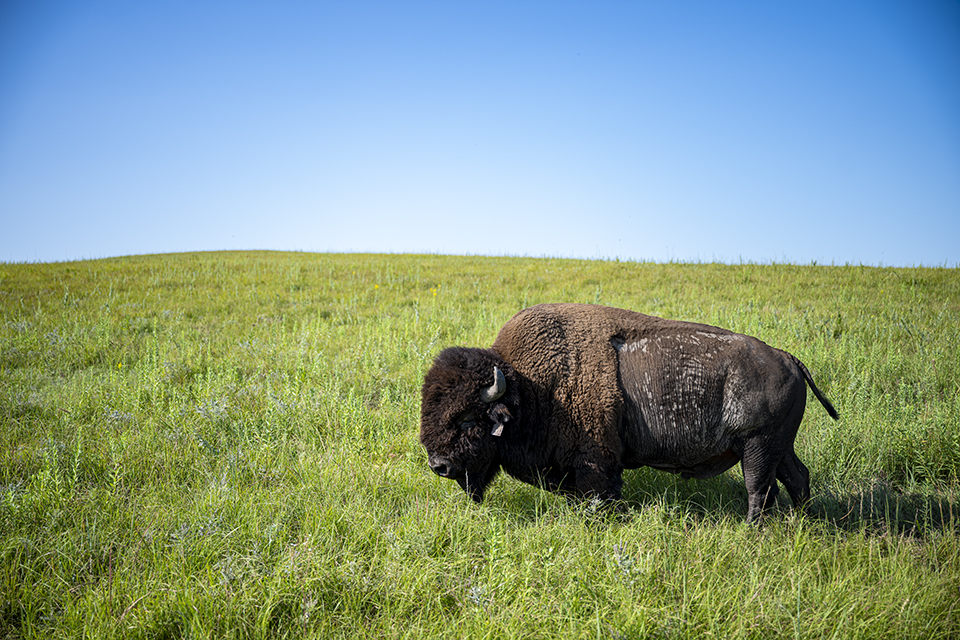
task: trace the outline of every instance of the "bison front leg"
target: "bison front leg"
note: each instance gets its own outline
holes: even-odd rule
[[[622,478],[623,466],[608,462],[607,463],[585,460],[578,464],[575,473],[575,490],[578,497],[586,499],[598,498],[605,501],[615,502],[620,500],[623,482]]]

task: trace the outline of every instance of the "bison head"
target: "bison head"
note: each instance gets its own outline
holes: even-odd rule
[[[428,454],[428,463],[432,470],[442,477],[455,480],[475,502],[481,502],[486,488],[500,470],[498,449],[504,434],[519,417],[519,400],[512,368],[491,350],[456,347],[442,351],[425,377],[422,392],[420,439]]]

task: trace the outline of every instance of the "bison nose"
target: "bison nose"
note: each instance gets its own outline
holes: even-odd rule
[[[442,477],[448,477],[451,469],[450,464],[447,460],[430,458],[428,461],[430,468],[438,475]]]

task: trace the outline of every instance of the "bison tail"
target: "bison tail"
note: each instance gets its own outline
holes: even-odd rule
[[[804,364],[796,357],[791,354],[788,354],[793,361],[798,365],[807,383],[810,387],[819,401],[831,417],[835,420],[839,420],[839,415],[830,401],[815,384],[811,374]]]

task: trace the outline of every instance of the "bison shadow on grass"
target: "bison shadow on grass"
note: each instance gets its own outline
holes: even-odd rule
[[[818,487],[815,496],[802,507],[802,516],[812,523],[819,523],[849,533],[863,533],[869,536],[902,536],[924,538],[937,532],[950,531],[960,533],[960,506],[955,501],[942,497],[902,491],[886,483],[878,481],[861,489],[850,491],[836,491],[828,487]],[[705,481],[684,481],[681,477],[660,473],[650,468],[626,472],[623,494],[617,511],[604,508],[597,502],[576,502],[570,506],[590,516],[600,516],[602,523],[609,517],[628,521],[651,510],[663,509],[669,519],[680,519],[693,524],[742,519],[747,503],[742,480],[736,473],[725,474]],[[502,488],[496,496],[497,509],[517,521],[535,523],[558,506],[555,500],[538,498],[537,494],[516,486]],[[788,499],[780,495],[771,510],[789,519],[797,514]]]

